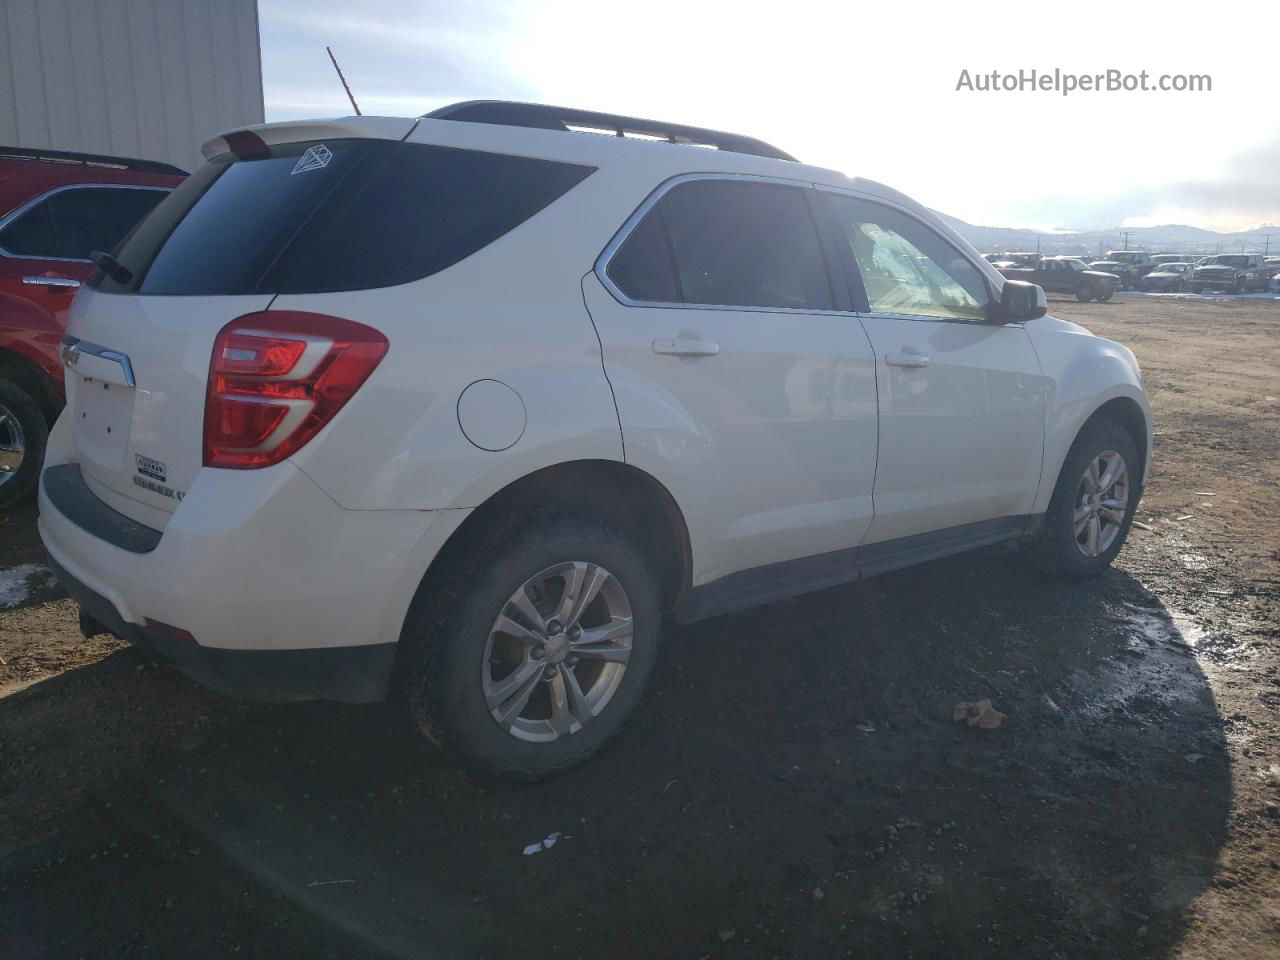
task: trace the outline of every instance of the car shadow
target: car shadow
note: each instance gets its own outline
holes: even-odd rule
[[[1179,939],[1188,905],[1209,884],[1226,829],[1232,789],[1222,719],[1186,636],[1152,593],[1119,569],[1084,585],[1043,579],[1013,554],[995,551],[961,557],[673,631],[649,696],[619,741],[590,764],[548,783],[516,787],[472,778],[421,741],[391,706],[296,705],[244,708],[172,680],[210,720],[194,743],[170,740],[145,711],[121,720],[146,747],[55,834],[7,857],[0,919],[21,954],[106,956],[145,947],[154,955],[407,957],[688,956],[1166,956]],[[128,653],[56,681],[51,695],[67,699],[135,675]],[[1006,716],[995,730],[954,720],[956,703],[987,698]],[[29,693],[0,700],[0,723]]]

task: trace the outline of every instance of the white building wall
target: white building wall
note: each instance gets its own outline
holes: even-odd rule
[[[58,149],[166,161],[191,171],[201,163],[199,144],[219,132],[264,120],[261,60],[256,0],[0,0],[0,145]]]

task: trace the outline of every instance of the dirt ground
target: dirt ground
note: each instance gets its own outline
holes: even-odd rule
[[[592,764],[548,784],[515,788],[471,779],[414,737],[392,706],[245,705],[210,694],[110,639],[80,640],[73,605],[35,575],[32,596],[0,614],[0,946],[4,957],[606,957],[617,958],[1280,957],[1280,302],[1125,296],[1105,305],[1053,300],[1052,311],[1130,345],[1139,354],[1158,419],[1154,469],[1134,534],[1111,574],[1083,586],[1041,579],[1009,549],[964,556],[673,632],[648,699],[620,740]],[[32,507],[0,517],[0,567],[42,562]],[[1008,715],[999,730],[954,723],[954,703],[985,697]],[[522,850],[557,831],[554,847],[526,856]]]

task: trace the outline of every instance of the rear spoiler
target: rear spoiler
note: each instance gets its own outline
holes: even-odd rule
[[[279,122],[255,125],[223,133],[202,144],[202,153],[206,160],[229,152],[242,159],[253,159],[269,155],[270,147],[276,144],[304,142],[315,140],[368,139],[403,140],[409,135],[417,124],[417,119],[382,117],[354,117]]]

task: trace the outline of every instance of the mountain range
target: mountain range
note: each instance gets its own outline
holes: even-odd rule
[[[1173,224],[1159,226],[1048,233],[1023,229],[974,225],[941,212],[934,211],[981,252],[1036,251],[1051,254],[1101,256],[1105,251],[1128,248],[1158,252],[1209,254],[1220,252],[1239,252],[1280,254],[1280,225],[1263,225],[1248,231],[1232,233],[1221,233],[1193,226]],[[1123,233],[1128,233],[1127,246]]]

